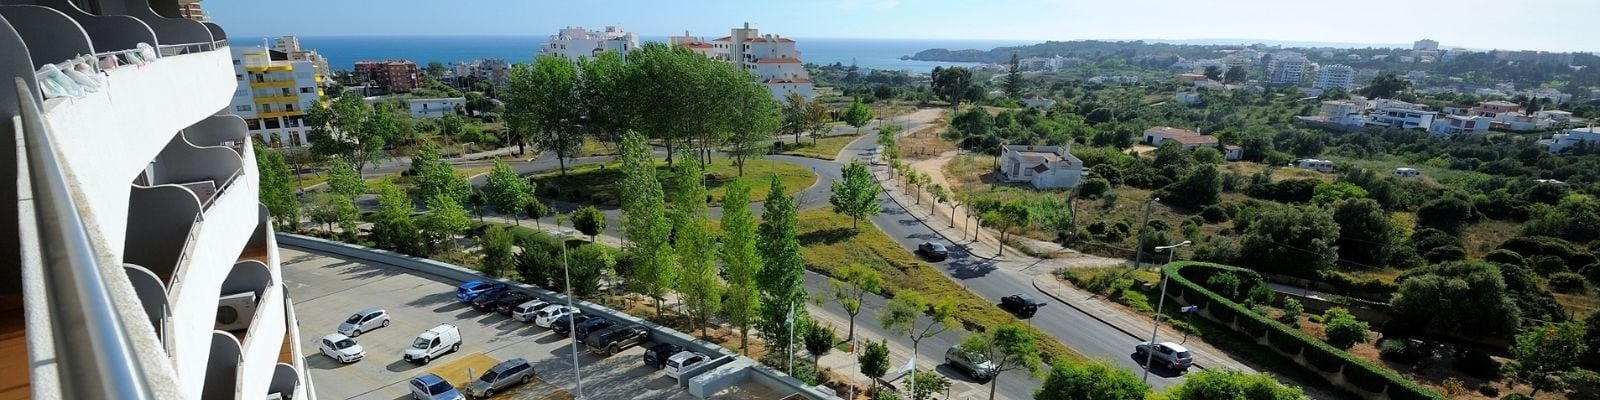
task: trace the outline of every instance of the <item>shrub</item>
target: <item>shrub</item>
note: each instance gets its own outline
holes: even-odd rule
[[[1580,269],[1578,273],[1593,284],[1600,284],[1600,264],[1590,264]]]
[[[1540,255],[1532,258],[1529,265],[1532,269],[1540,274],[1546,275],[1565,272],[1569,272],[1564,260],[1562,258],[1550,255]]]
[[[1143,293],[1136,290],[1128,289],[1122,290],[1116,300],[1140,313],[1150,313],[1154,311],[1149,304],[1148,297]]]
[[[1329,343],[1340,349],[1348,349],[1357,343],[1365,343],[1368,339],[1368,324],[1358,320],[1343,307],[1333,307],[1326,311],[1323,316],[1325,334]]]
[[[1237,274],[1229,272],[1224,272],[1213,275],[1206,280],[1206,287],[1211,290],[1221,295],[1226,299],[1233,300],[1238,298],[1241,282]]]
[[[1427,358],[1431,358],[1433,354],[1430,346],[1409,339],[1395,338],[1386,338],[1379,342],[1378,346],[1381,357],[1397,362],[1409,364],[1414,364]]]
[[[1200,216],[1205,222],[1214,224],[1227,221],[1229,218],[1225,210],[1216,205],[1210,205],[1201,210]]]
[[[1519,265],[1526,266],[1527,262],[1523,256],[1513,251],[1505,249],[1497,249],[1490,252],[1484,256],[1484,260],[1486,261],[1510,265]]]
[[[1301,302],[1293,298],[1285,298],[1282,304],[1283,315],[1278,319],[1288,324],[1293,327],[1298,327],[1299,316],[1304,312],[1304,307]]]
[[[1551,290],[1560,293],[1582,293],[1588,288],[1584,277],[1578,274],[1567,272],[1561,272],[1550,275],[1548,282]]]
[[[1481,350],[1469,349],[1468,350],[1458,351],[1454,356],[1454,361],[1456,369],[1475,377],[1484,378],[1494,378],[1500,371],[1500,364],[1487,353]]]

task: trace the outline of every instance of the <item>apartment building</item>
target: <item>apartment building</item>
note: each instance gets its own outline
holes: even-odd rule
[[[1298,85],[1302,82],[1306,70],[1310,64],[1308,60],[1304,55],[1293,52],[1280,52],[1272,55],[1267,67],[1268,73],[1267,83],[1276,84]]]
[[[669,37],[669,44],[687,48],[717,60],[733,63],[756,75],[759,81],[766,86],[775,99],[783,100],[791,93],[797,93],[807,99],[814,98],[813,84],[804,68],[800,53],[794,40],[774,35],[761,35],[757,29],[745,22],[741,28],[733,28],[728,36],[708,41],[689,35]]]
[[[1422,39],[1414,42],[1413,46],[1413,50],[1432,50],[1436,51],[1439,47],[1439,42],[1429,39]]]
[[[1355,89],[1355,69],[1349,66],[1340,64],[1334,64],[1322,68],[1318,70],[1315,82],[1313,88],[1324,89],[1340,88],[1349,91]]]
[[[626,54],[640,47],[638,36],[632,32],[628,32],[617,26],[606,26],[603,30],[597,31],[586,30],[581,27],[567,27],[550,36],[548,42],[541,46],[537,55],[544,57],[555,57],[575,62],[582,58],[593,58],[603,52],[612,51],[621,54],[626,60]]]
[[[325,105],[324,76],[317,74],[313,63],[308,60],[289,60],[286,53],[259,47],[232,47],[233,69],[237,84],[229,110],[234,115],[243,119],[252,138],[273,147],[293,147],[308,146],[310,128],[304,120],[312,108]]]
[[[388,60],[386,61],[359,61],[355,63],[353,73],[357,78],[384,88],[392,92],[405,92],[420,86],[421,73],[419,68],[414,62],[407,60]]]
[[[328,77],[332,77],[332,70],[326,58],[314,50],[307,49],[303,49],[300,44],[299,38],[295,36],[283,36],[273,40],[272,50],[286,54],[288,60],[297,61],[310,61],[317,76]],[[331,81],[325,81],[324,83],[331,83]]]
[[[230,99],[240,85],[226,33],[217,25],[181,18],[179,0],[80,0],[24,5],[0,0],[0,77],[0,134],[14,139],[4,174],[16,184],[0,186],[17,207],[5,207],[3,225],[17,227],[0,234],[0,331],[0,347],[21,350],[0,354],[6,398],[63,399],[316,399],[294,312],[283,280],[270,215],[258,201],[259,173],[245,120],[230,114]]]
[[[475,80],[489,82],[494,88],[504,88],[508,86],[511,64],[502,59],[481,59],[469,62],[458,62],[452,66],[449,76],[457,80],[456,84],[466,86],[468,80]]]
[[[1437,112],[1429,111],[1418,108],[1411,108],[1395,106],[1385,107],[1380,105],[1370,115],[1368,125],[1404,129],[1432,129]]]

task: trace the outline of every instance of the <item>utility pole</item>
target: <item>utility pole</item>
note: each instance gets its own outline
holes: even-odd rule
[[[1151,210],[1153,203],[1160,200],[1159,198],[1153,197],[1146,201],[1146,206],[1143,221],[1139,230],[1138,229],[1139,238],[1134,261],[1135,263],[1134,267],[1138,268],[1142,266],[1141,262],[1142,252],[1145,236],[1145,232],[1148,228],[1148,223],[1150,218]]]
[[[575,398],[581,400],[585,398],[582,383],[581,369],[579,365],[578,350],[577,344],[578,340],[575,328],[576,318],[569,317],[569,332],[575,332],[572,335],[572,347],[573,367],[576,379],[576,389],[577,393]],[[573,303],[573,294],[570,279],[570,269],[568,261],[566,241],[569,236],[569,231],[562,230],[557,235],[561,240],[563,260],[564,277],[566,282],[566,294],[567,306],[569,310],[574,310]]]
[[[1143,382],[1148,383],[1148,379],[1149,373],[1152,368],[1153,356],[1157,342],[1161,313],[1164,303],[1168,278],[1164,270],[1161,274],[1161,289],[1157,307],[1154,316],[1154,326],[1152,330],[1151,338],[1146,349],[1146,357],[1143,374]],[[1156,247],[1156,251],[1162,251],[1164,250],[1169,252],[1169,264],[1173,261],[1177,248],[1191,245],[1192,241],[1186,241],[1172,245]]]

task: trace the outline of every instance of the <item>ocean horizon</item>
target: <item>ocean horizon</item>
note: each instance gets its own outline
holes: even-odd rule
[[[330,66],[336,70],[350,70],[356,61],[396,59],[412,60],[422,66],[434,60],[448,65],[455,62],[497,57],[515,63],[530,62],[540,46],[548,41],[548,35],[536,36],[300,36],[301,47],[318,52],[328,59]],[[923,50],[935,48],[988,50],[997,47],[1037,43],[1025,40],[911,39],[816,38],[793,37],[804,62],[824,65],[837,63],[881,70],[926,72],[937,66],[970,66],[976,63],[900,60],[901,56],[909,56]],[[232,45],[270,45],[271,36],[233,37]],[[667,36],[641,36],[641,42],[666,42]]]

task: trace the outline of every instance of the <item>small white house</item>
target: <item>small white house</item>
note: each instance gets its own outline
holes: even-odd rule
[[[1414,168],[1404,167],[1400,167],[1394,169],[1393,175],[1398,178],[1409,178],[1416,177],[1421,175],[1420,171]]]
[[[1043,146],[1009,145],[1004,147],[1000,164],[1001,172],[1009,182],[1028,182],[1038,189],[1064,189],[1076,187],[1082,181],[1083,171],[1083,162],[1071,154],[1069,146]]]
[[[411,116],[415,118],[424,118],[441,117],[448,114],[455,114],[457,106],[465,107],[465,97],[455,97],[453,98],[415,98],[406,100],[409,110]]]
[[[1035,108],[1043,110],[1048,110],[1056,104],[1056,101],[1052,99],[1039,96],[1035,94],[1029,94],[1020,99],[1021,101],[1026,108]]]
[[[1296,161],[1296,165],[1298,168],[1307,169],[1323,172],[1333,172],[1335,168],[1333,161],[1314,159],[1302,159]]]

